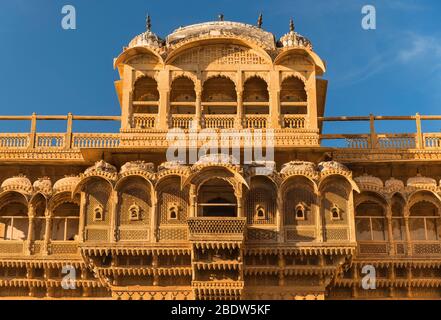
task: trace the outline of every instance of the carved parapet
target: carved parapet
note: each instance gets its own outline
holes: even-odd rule
[[[163,287],[140,287],[138,286],[133,288],[129,287],[112,287],[112,298],[118,300],[194,300],[194,295],[192,289],[189,287],[175,287],[171,288]]]

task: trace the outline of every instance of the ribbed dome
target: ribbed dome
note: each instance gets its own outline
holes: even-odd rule
[[[305,37],[301,35],[294,31],[290,31],[290,32],[286,34],[280,38],[279,43],[284,47],[304,47],[312,50],[312,43]]]
[[[145,46],[155,48],[159,48],[163,46],[164,46],[164,41],[151,31],[151,21],[150,16],[147,16],[146,23],[146,32],[143,33],[137,36],[130,42],[128,46],[129,48],[136,47],[141,47]]]
[[[149,30],[137,36],[130,42],[128,46],[131,48],[134,47],[146,46],[155,48],[159,48],[163,46],[164,45],[164,41],[155,34]]]
[[[312,50],[312,44],[310,40],[303,36],[295,32],[293,20],[291,18],[290,23],[290,32],[282,36],[279,41],[278,45],[284,47],[302,47],[307,48]]]

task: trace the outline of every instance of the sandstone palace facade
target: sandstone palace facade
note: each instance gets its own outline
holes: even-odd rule
[[[181,27],[162,40],[152,32],[148,20],[146,32],[136,36],[114,61],[120,79],[114,83],[121,108],[121,116],[82,116],[71,114],[64,116],[0,116],[1,123],[11,120],[30,121],[29,133],[0,133],[0,298],[55,299],[339,299],[432,299],[441,297],[441,133],[424,133],[420,123],[441,117],[420,115],[397,117],[324,117],[327,83],[322,77],[326,70],[324,61],[314,52],[310,41],[296,32],[292,22],[288,33],[278,40],[262,28],[260,18],[257,26],[225,21],[221,18],[217,21]],[[200,134],[208,130],[214,134],[229,133],[241,160],[237,164],[231,155],[220,151],[189,161],[191,152],[206,144]],[[117,121],[121,127],[118,133],[80,133],[73,130],[77,121]],[[399,134],[377,133],[374,124],[386,120],[412,120],[416,125],[416,132]],[[257,132],[266,146],[274,146],[274,159],[245,161],[247,135],[252,137],[251,146],[258,145]],[[367,134],[325,134],[322,129],[325,123],[336,122],[345,125],[348,121],[365,121]],[[42,120],[66,121],[67,129],[60,133],[40,133],[36,124]],[[186,161],[170,160],[168,150],[175,143],[190,146],[185,152]],[[365,265],[375,269],[375,289],[366,290],[362,285]],[[177,132],[175,140],[166,139],[171,132]]]

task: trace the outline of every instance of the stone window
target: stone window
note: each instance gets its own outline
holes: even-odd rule
[[[296,220],[306,220],[306,209],[304,205],[305,204],[299,203],[295,208],[295,216]]]
[[[256,207],[255,216],[256,214],[256,219],[259,220],[265,220],[266,218],[266,213],[265,208],[261,205],[257,205]]]
[[[94,208],[94,221],[102,221],[104,220],[104,216],[103,207],[100,205],[99,205]]]
[[[341,220],[341,210],[334,204],[332,208],[331,209],[331,220]]]
[[[129,208],[129,220],[132,221],[137,221],[141,220],[140,209],[140,207],[138,205],[134,204]]]
[[[179,216],[179,207],[177,203],[173,203],[169,205],[168,210],[168,220],[178,220]]]

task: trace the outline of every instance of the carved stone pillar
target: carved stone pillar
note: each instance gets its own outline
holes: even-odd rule
[[[280,193],[280,191],[278,191],[278,193],[276,201],[276,222],[277,226],[278,238],[279,242],[284,242],[284,238],[283,221],[283,204],[284,202]]]
[[[45,215],[45,232],[44,236],[43,253],[45,255],[49,255],[49,245],[51,236],[52,228],[52,213],[48,210],[46,210]]]
[[[284,270],[286,265],[285,258],[283,254],[279,254],[278,259],[279,272],[278,277],[279,275],[279,280],[278,285],[280,286],[284,286],[285,284]]]
[[[202,113],[202,91],[200,87],[201,86],[197,86],[196,92],[195,109],[195,117],[193,125],[196,128],[192,127],[197,130],[201,129]]]
[[[197,199],[196,190],[196,186],[192,184],[190,187],[189,194],[189,204],[190,206],[189,217],[196,217],[197,215]]]
[[[87,203],[87,199],[86,194],[85,192],[81,192],[80,199],[80,208],[79,227],[79,241],[83,243],[86,237],[85,225],[87,210],[86,211]]]
[[[134,75],[134,71],[132,67],[125,65],[124,68],[123,88],[122,99],[121,125],[121,129],[128,129],[132,127],[133,101],[133,95]]]
[[[243,111],[243,91],[238,91],[237,94],[237,113],[235,121],[235,129],[242,129],[243,127],[244,120],[243,117],[244,112]]]
[[[169,110],[170,92],[168,88],[167,89],[163,89],[159,90],[160,99],[159,100],[158,115],[156,128],[163,130],[167,130],[169,127]]]
[[[395,250],[393,233],[392,222],[392,212],[391,207],[392,206],[388,205],[387,210],[387,223],[388,231],[387,229],[388,235],[388,239],[390,244],[389,253],[391,255],[395,255]]]
[[[29,221],[28,228],[27,241],[26,250],[26,254],[30,255],[32,252],[32,246],[34,239],[34,224],[35,208],[32,206],[29,207],[28,217]]]
[[[278,90],[270,90],[269,93],[270,114],[271,122],[270,120],[271,126],[272,128],[277,129],[282,127],[281,122],[281,117],[280,96],[280,91]]]
[[[119,240],[118,229],[118,212],[119,194],[117,191],[113,191],[112,194],[112,203],[111,207],[110,218],[111,238],[111,242],[115,242]]]
[[[409,222],[409,218],[407,214],[405,214],[404,221],[405,224],[406,238],[407,251],[407,255],[412,255],[412,248],[410,232]]]
[[[159,211],[158,204],[158,196],[153,190],[152,192],[152,199],[151,220],[151,237],[152,241],[157,242],[159,241],[159,236],[158,217],[160,213]]]

